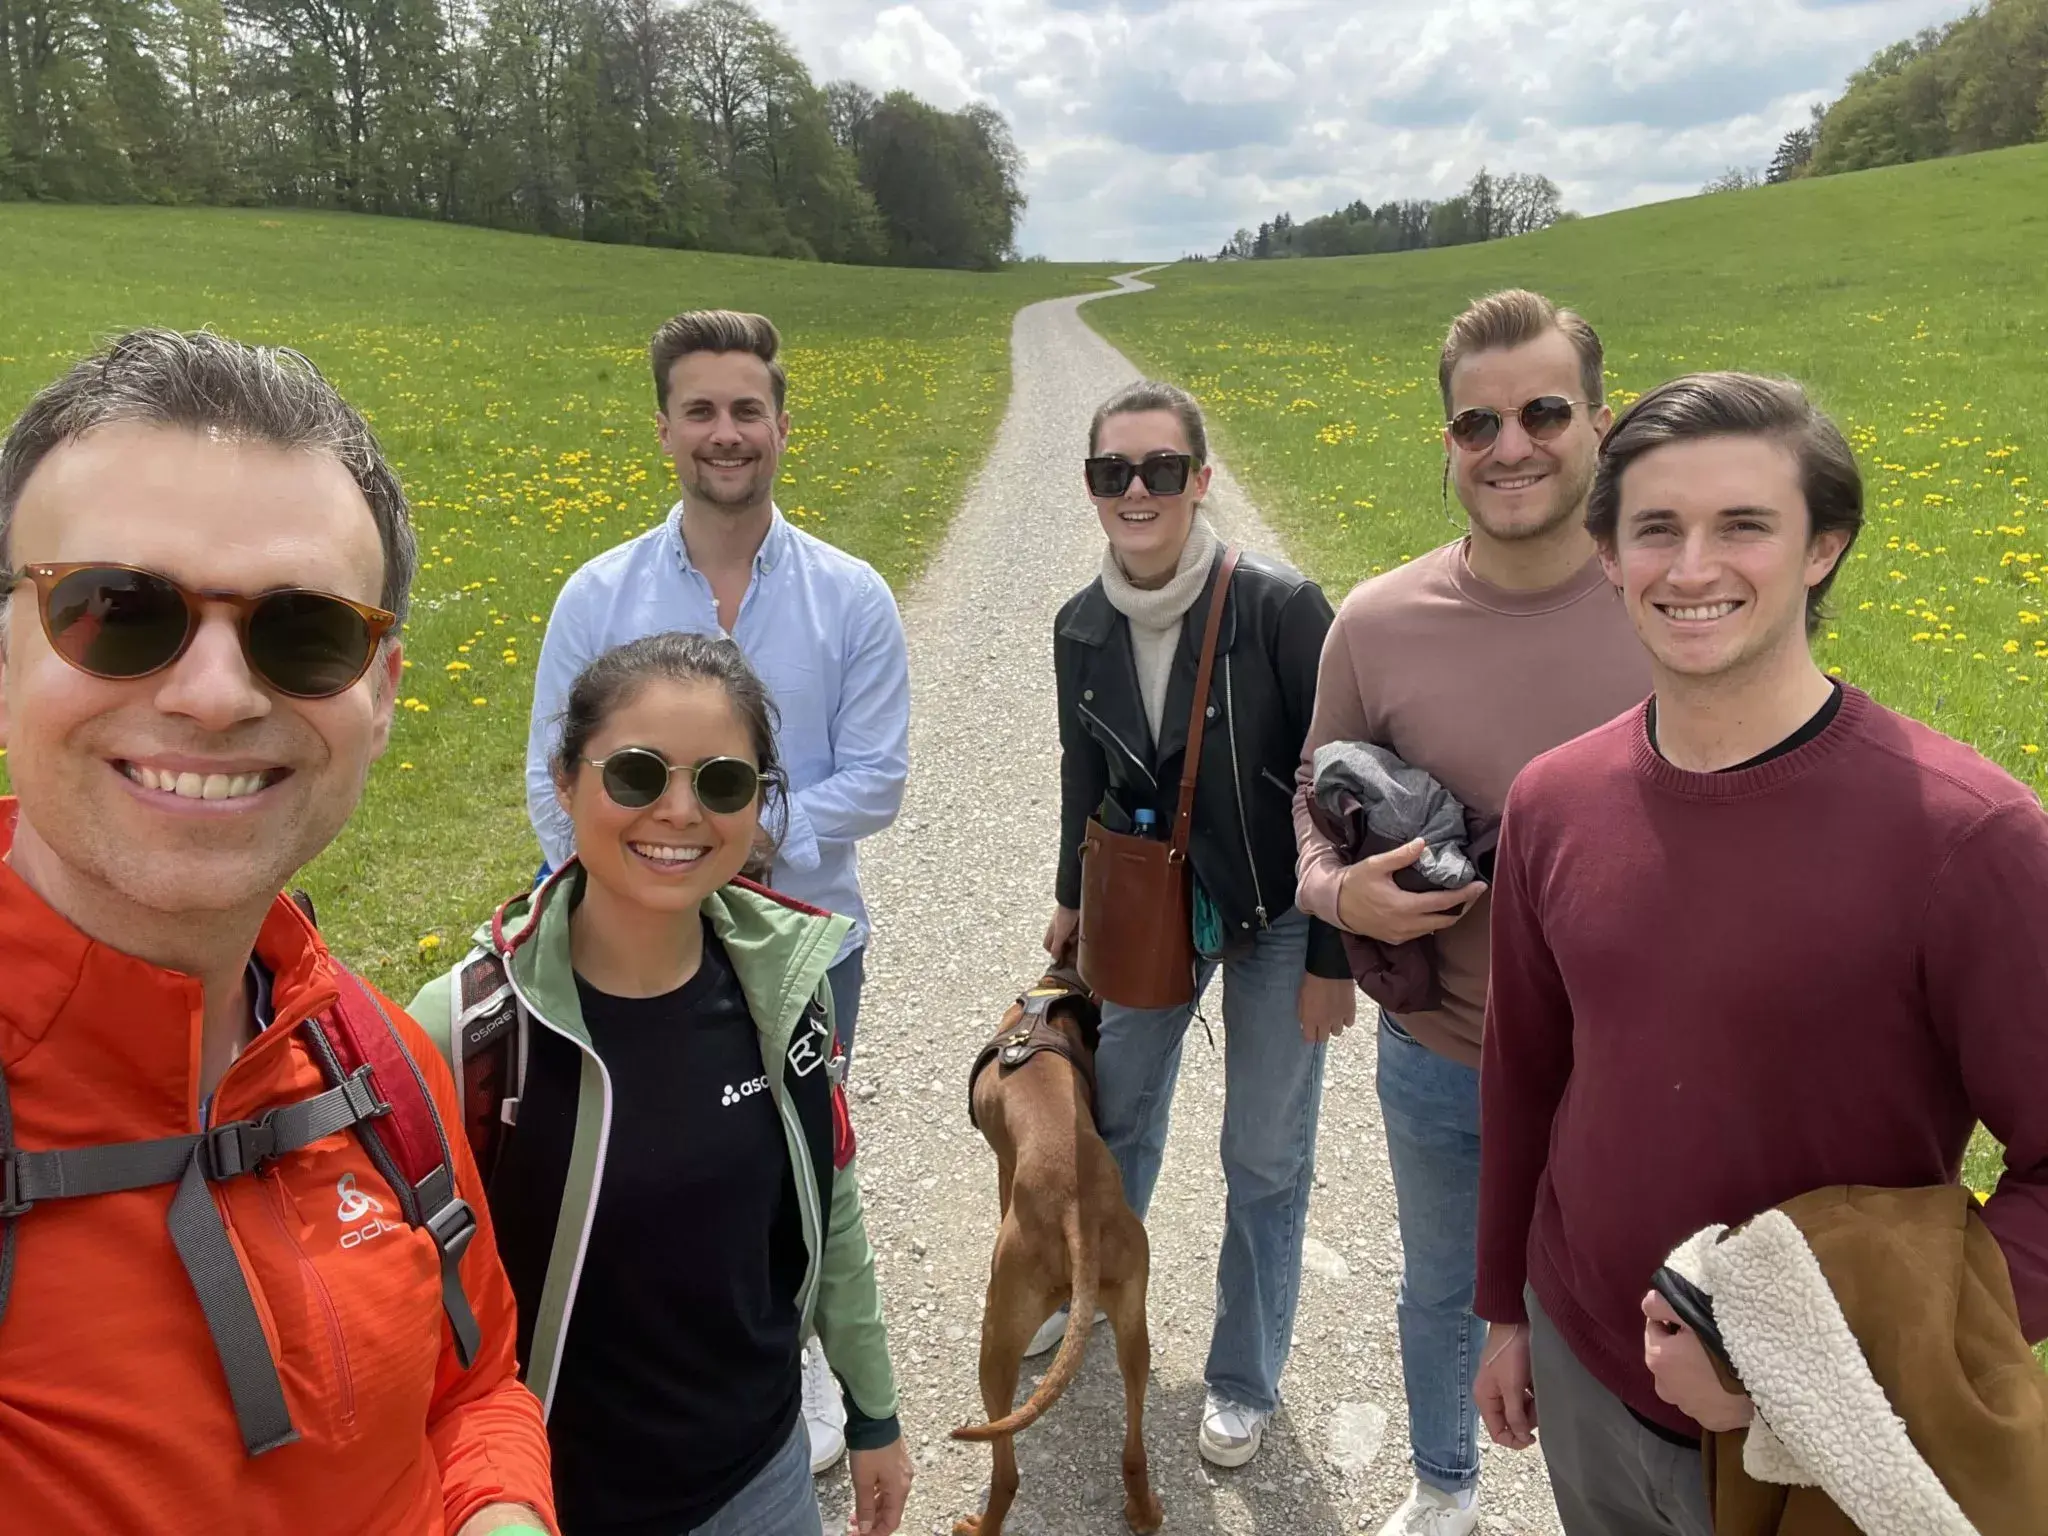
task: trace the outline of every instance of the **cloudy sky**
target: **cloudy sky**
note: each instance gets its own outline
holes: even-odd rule
[[[1163,0],[756,0],[791,37],[818,80],[850,76],[879,91],[902,85],[945,108],[985,99],[1006,113],[1030,162],[1021,250],[1067,260],[1166,257],[1218,248],[1233,231],[1286,209],[1301,219],[1364,198],[1450,195],[1479,167],[1542,172],[1560,184],[1567,206],[1589,213],[1690,193],[1727,165],[1764,165],[1780,137],[1881,46],[1965,11],[1968,0]]]

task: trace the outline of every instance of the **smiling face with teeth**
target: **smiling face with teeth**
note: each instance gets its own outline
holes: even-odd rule
[[[746,864],[761,829],[761,797],[739,812],[708,813],[697,800],[688,772],[672,773],[666,793],[650,806],[634,809],[619,806],[604,792],[601,771],[585,761],[570,780],[557,782],[558,798],[574,824],[576,847],[587,876],[583,907],[591,922],[621,927],[645,921],[647,914],[694,912],[708,894],[733,880]],[[600,760],[625,747],[651,748],[677,766],[725,755],[759,764],[752,733],[721,685],[712,681],[678,682],[656,677],[639,685],[610,711],[582,749],[584,759]]]
[[[1497,411],[1503,420],[1499,436],[1485,449],[1473,451],[1460,447],[1445,429],[1444,442],[1456,495],[1469,514],[1474,540],[1506,544],[1555,538],[1585,544],[1581,560],[1590,558],[1591,544],[1579,530],[1602,436],[1613,419],[1607,407],[1575,407],[1571,422],[1560,436],[1540,443],[1529,436],[1516,415],[1525,403],[1548,395],[1576,401],[1584,397],[1581,360],[1570,338],[1554,329],[1521,346],[1476,351],[1460,359],[1450,375],[1449,416],[1483,406]]]
[[[1806,619],[1807,593],[1829,574],[1846,549],[1849,534],[1839,529],[1813,534],[1797,455],[1791,447],[1768,437],[1717,436],[1674,442],[1641,453],[1621,474],[1614,547],[1602,549],[1602,559],[1652,657],[1662,691],[1666,678],[1722,680],[1812,671]]]
[[[674,464],[683,496],[700,507],[740,515],[767,510],[789,431],[789,417],[776,409],[773,379],[767,363],[750,352],[692,352],[677,359],[670,369],[668,402],[656,417],[660,446]]]
[[[400,657],[395,643],[383,648],[363,679],[338,696],[311,701],[270,691],[249,671],[231,608],[210,608],[187,650],[171,666],[141,679],[107,680],[78,671],[49,648],[32,595],[18,594],[6,617],[4,661],[0,661],[0,735],[21,807],[10,862],[47,901],[99,938],[135,953],[153,953],[149,924],[257,921],[281,888],[340,832],[388,735]],[[369,506],[342,464],[328,456],[149,425],[117,423],[52,450],[26,483],[12,526],[13,562],[109,561],[156,570],[194,589],[252,594],[281,587],[309,587],[375,603],[383,581],[383,551]]]
[[[1211,479],[1211,466],[1202,464],[1192,472],[1182,493],[1168,496],[1153,495],[1136,475],[1120,497],[1092,497],[1103,529],[1125,573],[1140,587],[1164,582],[1174,572]],[[1153,454],[1192,454],[1187,428],[1171,409],[1119,412],[1104,418],[1092,447],[1094,454],[1120,456],[1135,466]]]

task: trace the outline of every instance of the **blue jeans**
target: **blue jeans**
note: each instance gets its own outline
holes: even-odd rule
[[[685,1536],[821,1536],[824,1521],[815,1494],[810,1466],[808,1433],[800,1415],[793,1431],[769,1464],[707,1521],[692,1528]]]
[[[835,1041],[850,1070],[864,981],[864,946],[852,951],[833,965],[828,972],[835,1017]]]
[[[1227,1188],[1224,1237],[1218,1263],[1215,1317],[1205,1379],[1212,1391],[1248,1407],[1269,1411],[1277,1405],[1278,1381],[1292,1342],[1323,1079],[1324,1047],[1303,1040],[1297,1002],[1306,959],[1308,919],[1292,910],[1261,935],[1244,959],[1223,962],[1226,1098],[1220,1151]],[[1192,1004],[1153,1011],[1105,1005],[1097,1061],[1100,1125],[1134,1212],[1145,1217],[1163,1156],[1183,1039],[1195,1009]],[[1205,990],[1218,964],[1203,964],[1198,984]]]
[[[1477,1485],[1480,1467],[1472,1389],[1486,1326],[1474,1317],[1479,1175],[1479,1073],[1422,1046],[1383,1011],[1378,1039],[1377,1086],[1388,1146],[1405,1261],[1396,1310],[1409,1412],[1412,1462],[1419,1481],[1456,1493]]]

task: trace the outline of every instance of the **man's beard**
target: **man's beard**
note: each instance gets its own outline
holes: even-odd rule
[[[1568,523],[1581,518],[1594,476],[1594,466],[1588,463],[1581,470],[1562,465],[1554,478],[1552,498],[1543,516],[1533,522],[1498,526],[1466,503],[1467,515],[1490,537],[1501,543],[1521,542],[1546,537]]]

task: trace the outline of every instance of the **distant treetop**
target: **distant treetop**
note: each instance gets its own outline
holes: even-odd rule
[[[1024,162],[1001,115],[983,104],[946,114],[903,91],[881,98],[847,81],[816,87],[784,34],[736,0],[293,0],[0,0],[0,198],[289,206],[421,217],[592,240],[843,261],[992,269],[1014,255]]]
[[[1442,202],[1414,199],[1389,201],[1376,207],[1362,200],[1334,212],[1298,224],[1285,212],[1262,224],[1256,232],[1241,228],[1216,256],[1220,260],[1370,254],[1509,238],[1541,229],[1572,215],[1562,210],[1559,188],[1545,176],[1522,173],[1494,176],[1482,167],[1462,193]]]

